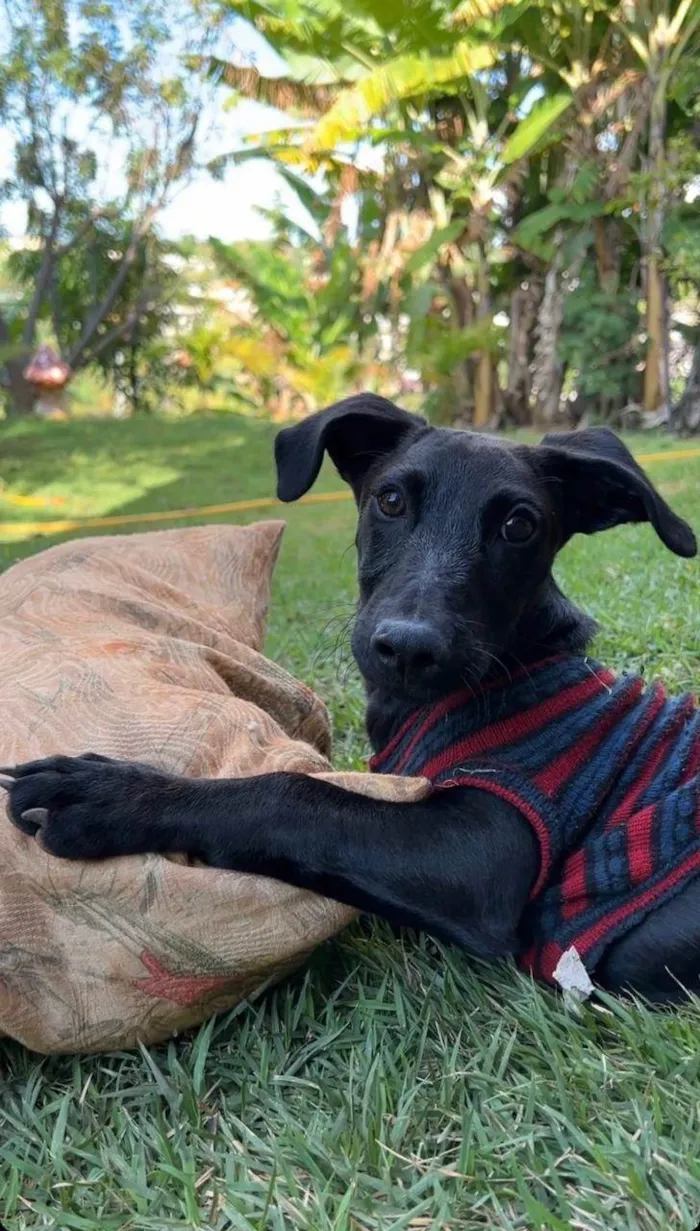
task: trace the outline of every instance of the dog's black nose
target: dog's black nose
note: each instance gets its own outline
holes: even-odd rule
[[[404,674],[433,675],[445,660],[447,649],[440,635],[431,625],[421,622],[406,620],[384,620],[378,625],[372,638],[372,648],[384,667]]]

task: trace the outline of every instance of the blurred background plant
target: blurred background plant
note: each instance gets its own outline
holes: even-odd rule
[[[618,426],[666,424],[684,434],[700,428],[700,6],[696,0],[515,0],[273,0],[177,0],[176,4],[91,5],[80,0],[5,0],[7,53],[0,75],[0,113],[13,148],[3,193],[26,204],[27,229],[22,244],[5,242],[0,281],[0,356],[4,361],[6,414],[28,413],[35,397],[23,374],[38,341],[52,340],[75,373],[100,371],[118,413],[230,408],[277,418],[300,415],[361,386],[427,406],[440,421],[484,427],[569,424],[602,419]],[[237,174],[261,159],[273,166],[287,196],[258,206],[267,230],[264,240],[165,239],[158,224],[173,195],[196,174],[226,181],[235,211]],[[252,102],[269,121],[210,158],[203,129],[217,110],[231,113]],[[251,33],[269,53],[274,72],[248,51]],[[65,117],[79,99],[83,125],[74,133]]]

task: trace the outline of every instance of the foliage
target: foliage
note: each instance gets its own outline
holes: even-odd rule
[[[411,317],[406,343],[406,355],[412,366],[420,368],[427,382],[437,385],[448,379],[455,366],[476,354],[485,350],[492,354],[497,352],[503,339],[503,330],[488,319],[478,324],[446,331],[441,314],[430,313],[422,316]]]
[[[639,402],[640,384],[638,371],[643,354],[636,295],[620,288],[614,294],[596,286],[594,272],[584,268],[577,287],[566,297],[561,344],[561,357],[569,372],[568,382],[587,406],[606,408],[610,404],[619,406]]]
[[[231,105],[244,98],[283,111],[279,125],[209,163],[215,176],[259,157],[273,163],[306,211],[306,223],[292,223],[275,208],[261,209],[273,225],[270,244],[216,249],[221,275],[249,295],[253,319],[231,322],[216,304],[202,305],[182,345],[193,362],[181,378],[289,413],[312,409],[329,393],[364,379],[393,389],[417,375],[423,393],[479,427],[509,419],[551,426],[567,418],[562,384],[577,372],[586,413],[614,419],[641,391],[627,367],[643,364],[645,408],[668,410],[667,335],[675,317],[699,312],[697,211],[700,36],[700,10],[693,0],[605,1],[540,0],[325,0],[177,0],[175,8],[137,0],[124,17],[114,0],[85,8],[86,40],[49,0],[33,0],[36,23],[15,0],[5,0],[13,20],[0,109],[15,124],[15,187],[30,203],[30,230],[43,254],[18,310],[0,320],[0,348],[25,345],[52,320],[50,285],[66,286],[70,274],[56,271],[104,218],[123,228],[117,293],[103,292],[101,323],[119,300],[131,302],[112,322],[130,331],[143,245],[171,191],[189,175],[200,134],[202,98],[207,89],[229,90]],[[268,74],[248,57],[227,59],[215,36],[230,17],[250,24],[282,60],[281,72]],[[105,131],[125,144],[126,189],[119,199],[98,190]],[[617,295],[613,332],[625,359],[590,370],[607,305]],[[96,128],[62,141],[57,122],[76,98],[87,98]],[[69,358],[79,366],[100,346],[97,311],[87,311]],[[167,307],[137,312],[156,359],[169,330]],[[50,90],[51,140],[32,122],[43,91]],[[584,273],[593,297],[588,312],[568,295]],[[523,286],[533,289],[527,312],[516,308]],[[166,47],[177,71],[160,73]],[[68,0],[67,13],[82,12],[87,0]],[[31,67],[26,92],[19,67],[25,58]],[[58,179],[67,186],[64,195],[46,192]]]
[[[393,324],[392,359],[398,365],[419,363],[425,390],[481,424],[499,415],[492,359],[502,353],[487,322],[509,310],[523,278],[547,288],[538,314],[527,316],[527,338],[511,336],[503,354],[530,355],[539,375],[531,404],[521,405],[517,421],[558,405],[562,353],[569,364],[598,336],[593,321],[627,278],[636,311],[630,311],[625,289],[615,320],[615,338],[639,362],[637,325],[649,280],[660,303],[660,276],[669,276],[676,295],[693,290],[694,229],[682,203],[697,173],[694,107],[697,103],[700,18],[690,0],[654,0],[644,8],[610,0],[591,6],[572,0],[554,6],[544,0],[426,1],[410,6],[366,0],[308,0],[301,11],[293,0],[269,7],[250,0],[226,0],[228,8],[253,23],[287,65],[282,87],[290,92],[289,128],[258,140],[242,157],[264,156],[301,178],[305,172],[325,173],[328,190],[343,196],[342,173],[369,143],[379,150],[372,173],[358,174],[351,190],[358,207],[357,257],[363,268],[364,311]],[[631,384],[617,367],[587,378],[586,400],[597,399],[598,414],[616,414]],[[566,307],[568,289],[588,262],[594,270],[600,298],[589,318],[585,344],[577,336],[579,307]],[[667,99],[668,159],[658,164],[659,81]],[[650,309],[647,365],[659,362],[659,317]],[[417,302],[423,303],[431,321],[404,327]],[[474,327],[487,339],[479,350],[469,345]]]
[[[665,266],[673,286],[679,294],[700,294],[700,220],[698,216],[698,206],[696,202],[676,208],[667,220],[664,237],[666,256]]]
[[[700,95],[692,107],[690,130],[682,126],[671,137],[668,144],[667,188],[669,197],[663,236],[666,269],[675,296],[679,298],[694,294],[700,297],[700,143],[698,139],[700,132]]]
[[[192,359],[196,380],[228,386],[228,392],[275,413],[308,412],[342,396],[355,379],[365,330],[359,304],[358,269],[344,227],[334,227],[331,243],[300,246],[293,242],[281,219],[275,241],[229,245],[213,239],[210,244],[217,269],[230,285],[242,289],[248,297],[248,318],[225,323],[220,313],[210,312],[182,342]],[[323,203],[320,195],[313,205],[321,217]]]
[[[164,344],[163,333],[172,326],[176,301],[181,307],[183,288],[173,263],[177,256],[174,246],[163,242],[153,230],[139,240],[134,257],[105,318],[96,327],[90,341],[85,344],[81,366],[92,364],[111,376],[136,410],[143,399],[134,385],[143,385],[143,397],[157,398],[155,357]],[[65,355],[72,355],[83,333],[86,305],[102,302],[108,295],[131,235],[130,224],[118,218],[104,217],[95,221],[81,243],[66,253],[56,266],[46,310],[54,337]],[[23,287],[36,285],[43,257],[41,249],[19,248],[8,259],[9,271]],[[134,364],[148,367],[136,383],[133,378]]]
[[[206,46],[212,36],[203,5],[137,0],[126,6],[114,0],[65,0],[58,4],[51,0],[3,0],[5,52],[0,69],[0,117],[8,142],[10,165],[0,191],[3,197],[23,204],[27,215],[27,253],[15,263],[15,274],[22,278],[26,297],[0,319],[0,340],[14,349],[5,364],[16,407],[32,403],[20,374],[43,321],[49,321],[74,370],[96,359],[103,364],[118,352],[104,341],[107,335],[126,337],[135,325],[152,332],[157,323],[160,280],[152,280],[154,244],[150,240],[158,215],[191,171],[209,87],[184,64],[184,51],[197,43]]]

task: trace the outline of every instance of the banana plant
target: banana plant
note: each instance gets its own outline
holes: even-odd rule
[[[694,42],[696,53],[700,48],[700,6],[696,0],[647,0],[639,4],[624,0],[615,11],[613,19],[631,57],[642,69],[645,75],[650,103],[647,152],[648,168],[644,251],[646,271],[646,319],[648,343],[644,387],[644,406],[647,412],[669,407],[670,395],[668,361],[667,302],[668,294],[663,262],[662,236],[666,209],[666,138],[669,98],[673,93],[674,79],[683,67],[683,59]]]
[[[286,130],[264,136],[231,158],[269,157],[308,209],[316,204],[308,189],[308,176],[320,173],[331,205],[324,201],[331,243],[345,196],[354,197],[360,218],[356,249],[365,311],[399,318],[420,299],[424,317],[405,337],[436,380],[446,378],[445,365],[430,362],[427,352],[442,328],[448,341],[443,349],[455,357],[455,373],[480,425],[490,418],[498,398],[494,359],[503,342],[487,324],[504,305],[530,337],[511,340],[510,356],[519,355],[521,397],[530,395],[529,369],[533,371],[535,413],[545,422],[558,417],[563,374],[559,358],[564,298],[588,252],[593,254],[601,293],[617,295],[623,265],[641,244],[647,270],[648,402],[663,381],[662,266],[664,124],[659,119],[689,50],[695,50],[700,14],[698,0],[557,0],[417,0],[409,6],[398,0],[226,0],[232,10],[255,26],[286,64],[282,77],[263,78],[258,71],[211,63],[236,94],[282,105],[289,121]],[[634,198],[634,176],[647,152],[650,171],[641,204]],[[374,170],[363,170],[359,153],[375,146]],[[461,351],[455,335],[463,332],[470,340]]]

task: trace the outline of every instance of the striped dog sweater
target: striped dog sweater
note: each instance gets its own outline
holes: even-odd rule
[[[563,952],[573,945],[591,974],[608,946],[700,873],[700,716],[691,695],[669,699],[659,682],[646,690],[639,676],[615,676],[588,657],[560,655],[484,684],[478,693],[466,689],[412,714],[387,746],[370,761],[372,771],[426,777],[438,788],[469,787],[492,793],[517,807],[537,835],[541,854],[540,870],[521,924],[519,965],[548,983]]]

